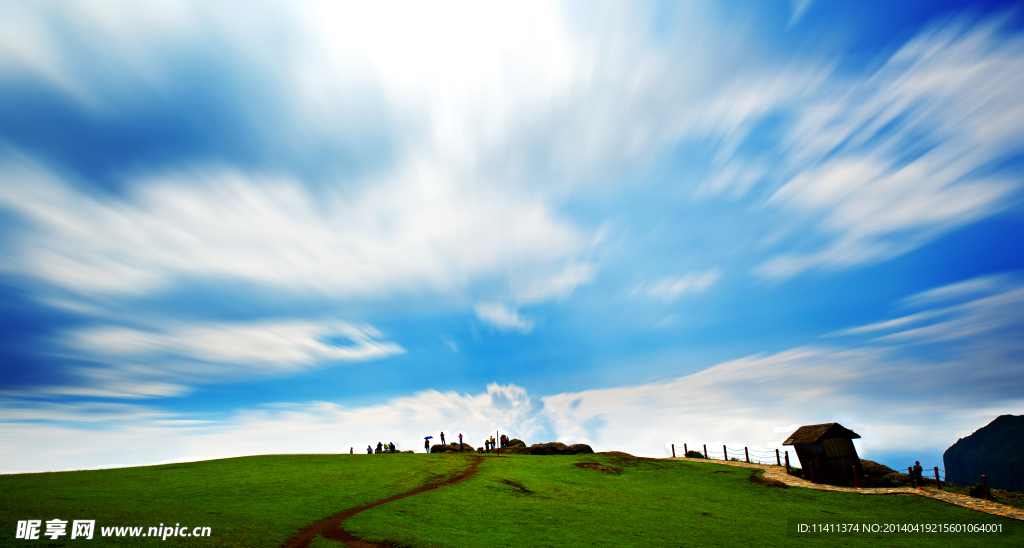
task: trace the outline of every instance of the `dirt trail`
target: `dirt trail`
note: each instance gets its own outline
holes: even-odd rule
[[[473,476],[477,471],[478,466],[483,459],[482,457],[474,457],[474,461],[466,471],[443,482],[437,483],[430,483],[407,492],[341,512],[307,526],[296,533],[284,544],[282,548],[307,548],[318,533],[326,538],[344,543],[350,548],[388,548],[391,543],[380,543],[365,541],[343,528],[344,521],[365,510],[396,500],[418,494],[441,487],[452,485],[463,481]]]

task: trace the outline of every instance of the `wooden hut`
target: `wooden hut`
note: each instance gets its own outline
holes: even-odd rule
[[[863,470],[852,439],[860,439],[859,435],[837,423],[827,423],[800,427],[784,443],[784,445],[793,445],[803,470],[813,470],[814,482],[840,483],[853,485],[853,469],[856,468],[859,477],[863,477]]]

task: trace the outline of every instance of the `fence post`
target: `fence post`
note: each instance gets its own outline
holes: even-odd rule
[[[781,466],[780,454],[778,449],[775,450],[775,451],[777,459],[777,465]],[[788,453],[787,455],[787,461],[788,459]]]
[[[912,467],[908,467],[908,473],[910,477],[910,481],[911,485],[912,488],[916,488],[916,484],[914,478],[913,468]]]
[[[990,494],[988,485],[986,475],[981,475],[981,481],[982,485],[984,494],[984,500],[990,500]]]
[[[941,491],[942,487],[941,482],[939,478],[939,474],[937,466],[935,466],[934,469],[935,476],[937,488]]]
[[[684,443],[684,457],[688,457],[688,448],[686,443]]]
[[[788,475],[792,475],[791,471],[790,462],[788,454],[788,450],[786,450],[785,453],[785,462],[786,472]]]
[[[854,487],[859,489],[859,484],[856,465],[852,466],[853,478]]]
[[[707,450],[706,445],[706,444],[703,445],[704,453],[704,457],[705,459],[709,459]]]
[[[676,456],[675,451],[674,444],[671,445],[672,449],[672,457],[675,458]]]
[[[725,445],[723,445],[723,459],[726,461],[730,460],[728,459],[727,450]]]

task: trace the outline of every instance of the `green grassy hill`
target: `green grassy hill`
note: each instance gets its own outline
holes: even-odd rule
[[[385,455],[279,455],[247,457],[168,465],[103,470],[11,475],[0,475],[0,546],[81,546],[90,548],[108,546],[216,546],[254,548],[277,548],[301,527],[342,510],[410,490],[440,476],[446,478],[466,467],[466,461],[438,455],[389,454]],[[211,526],[210,538],[101,538],[101,526],[142,527],[144,535],[150,526],[173,526],[178,523],[191,529],[197,526]],[[44,522],[53,518],[69,521],[68,535],[54,541],[41,535],[38,541],[15,539],[17,520],[40,519]],[[70,540],[70,526],[73,519],[96,519],[96,530],[93,540]]]
[[[385,504],[361,513],[345,523],[348,530],[368,540],[387,540],[408,546],[470,547],[475,546],[767,546],[792,541],[811,546],[859,545],[902,546],[1020,546],[1021,523],[914,496],[870,496],[768,486],[750,481],[750,470],[709,463],[626,458],[610,455],[534,456],[485,456],[476,473],[466,481]],[[305,525],[347,509],[450,477],[467,468],[475,455],[308,455],[252,457],[127,469],[0,476],[0,546],[216,546],[277,547]],[[827,520],[844,523],[941,523],[1000,522],[1017,529],[1010,535],[884,534],[803,538],[787,537],[787,525],[798,519],[818,523]],[[96,537],[90,541],[42,538],[38,542],[14,539],[17,519],[97,519]],[[101,538],[100,527],[160,525],[211,526],[210,538]],[[342,544],[318,538],[314,547],[336,547]]]

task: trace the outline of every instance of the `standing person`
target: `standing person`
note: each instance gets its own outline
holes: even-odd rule
[[[445,441],[445,436],[443,431],[440,433],[441,443],[443,446],[446,442]]]
[[[395,453],[396,449],[395,443],[391,442],[389,444],[390,451],[391,453]]]
[[[920,464],[919,461],[915,461],[915,465],[913,469],[914,478],[919,489],[920,489],[923,482],[923,469]]]
[[[367,454],[372,454],[373,452],[372,446],[368,444],[367,449]]]
[[[463,441],[463,437],[462,433],[459,433],[458,436],[459,437],[460,453],[462,453],[464,452]]]
[[[495,443],[495,439],[492,435],[491,437],[490,435],[489,440],[492,448],[494,448],[496,447]]]
[[[350,445],[350,455],[354,454],[354,447],[351,447]]]
[[[429,441],[429,439],[425,439],[424,442],[425,452],[428,453],[430,452]]]
[[[379,441],[376,448],[376,453],[378,454],[382,453],[383,449],[383,445],[382,442]]]

